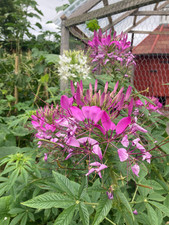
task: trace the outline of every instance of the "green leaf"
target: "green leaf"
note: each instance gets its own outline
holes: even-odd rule
[[[45,62],[48,64],[55,64],[59,62],[59,55],[55,54],[45,54]]]
[[[157,193],[154,192],[152,193],[148,196],[148,199],[158,201],[164,201],[165,199],[166,198],[161,195]]]
[[[18,215],[11,221],[10,225],[18,225],[18,223],[24,215],[26,213],[23,213]]]
[[[44,194],[43,194],[36,197],[32,199],[22,203],[24,205],[32,208],[43,209],[48,209],[53,207],[58,208],[67,208],[72,205],[75,204],[75,200],[71,199],[64,195],[59,193],[53,193],[49,192]]]
[[[28,181],[28,173],[22,166],[21,170],[21,174],[22,178],[26,185],[27,185]]]
[[[40,29],[42,29],[42,25],[39,23],[37,21],[35,25]]]
[[[165,202],[164,200],[164,205],[169,208],[169,193],[166,197]]]
[[[53,225],[68,225],[72,222],[72,218],[76,207],[76,205],[73,205],[66,209],[58,216]]]
[[[35,218],[33,213],[29,212],[28,211],[28,215],[30,219],[30,220],[35,221]]]
[[[88,210],[86,206],[83,202],[80,202],[79,207],[79,211],[80,217],[82,221],[83,225],[89,225],[89,214]]]
[[[0,224],[7,225],[9,225],[10,221],[10,217],[5,217],[2,219],[0,219]]]
[[[11,146],[7,146],[9,147],[3,146],[5,147],[0,147],[0,158],[1,158],[8,155],[13,154],[14,154],[20,151],[20,148],[19,147]]]
[[[47,74],[46,74],[42,76],[41,75],[40,82],[44,84],[45,83],[47,83],[49,79],[49,75]]]
[[[156,212],[158,220],[158,224],[160,224],[161,225],[163,220],[163,215],[161,211],[156,208]]]
[[[74,191],[70,181],[67,177],[63,175],[53,171],[53,175],[55,179],[56,184],[58,184],[60,188],[61,188],[64,193],[65,191],[68,195],[72,196],[75,196],[76,192],[75,194]]]
[[[26,211],[24,210],[26,209],[20,208],[13,208],[8,212],[11,214],[19,214]]]
[[[11,196],[4,196],[6,197],[1,197],[0,200],[0,219],[3,219],[8,214],[10,205],[11,203]]]
[[[149,220],[152,225],[158,225],[158,219],[157,215],[155,211],[151,206],[151,205],[147,203],[146,206],[148,214]]]
[[[93,223],[92,225],[97,225],[101,223],[107,215],[109,212],[112,206],[112,200],[108,199],[107,195],[106,194],[102,196],[100,200],[96,209],[96,212]]]
[[[142,213],[140,212],[136,217],[138,222],[140,223],[138,224],[145,225],[151,225],[151,224],[147,218],[147,214]]]
[[[21,126],[18,126],[12,130],[12,134],[16,136],[21,136],[22,137],[27,135],[31,133],[30,132],[28,129]]]
[[[20,225],[26,225],[28,217],[27,213],[26,212],[22,218]]]
[[[93,32],[98,30],[100,27],[98,23],[98,20],[96,19],[92,19],[94,20],[87,21],[86,24],[87,28],[91,31]]]
[[[101,184],[99,178],[93,183],[93,184],[91,188],[89,186],[88,191],[91,195],[92,202],[97,202],[100,197],[101,193],[103,190],[103,188],[101,188]]]
[[[149,203],[157,208],[162,212],[166,214],[167,217],[169,214],[169,208],[164,205],[153,201],[149,201]]]
[[[63,11],[68,7],[70,6],[67,4],[65,4],[61,6],[55,8],[56,12]]]
[[[132,209],[127,199],[124,194],[120,191],[116,191],[116,193],[118,197],[121,202],[126,208],[131,215],[133,219],[134,222],[134,218]]]
[[[78,197],[80,200],[81,196],[83,197],[84,193],[85,194],[88,182],[87,181],[87,177],[85,177],[87,176],[83,177],[81,186],[80,187],[78,193]]]
[[[17,179],[19,174],[19,169],[17,169],[19,168],[15,169],[9,177],[9,189],[13,186]]]
[[[15,101],[17,99],[11,95],[6,95],[7,100],[10,102]]]

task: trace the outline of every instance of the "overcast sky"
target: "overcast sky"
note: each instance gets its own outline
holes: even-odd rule
[[[38,4],[38,9],[40,9],[44,15],[41,21],[39,21],[35,18],[31,19],[32,24],[36,24],[34,23],[39,22],[42,26],[44,31],[46,30],[55,31],[57,30],[56,25],[52,23],[53,24],[46,24],[47,21],[51,21],[55,18],[57,14],[55,8],[58,6],[62,6],[64,4],[68,3],[68,0],[36,0],[36,1]],[[39,30],[37,27],[35,31],[31,31],[36,35],[40,34],[39,33]]]

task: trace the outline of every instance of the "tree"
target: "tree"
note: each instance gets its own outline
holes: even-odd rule
[[[0,37],[1,41],[4,41],[8,43],[10,42],[14,46],[15,46],[16,53],[18,54],[22,45],[24,39],[27,38],[32,38],[35,36],[30,32],[30,28],[34,30],[34,28],[29,20],[29,18],[31,18],[35,17],[39,19],[41,19],[42,13],[37,7],[37,2],[34,0],[1,0],[0,3]],[[42,28],[40,23],[37,23],[34,25],[41,29]]]

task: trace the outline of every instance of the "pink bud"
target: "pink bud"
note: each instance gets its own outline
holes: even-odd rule
[[[47,153],[44,153],[44,161],[47,161],[48,157]]]

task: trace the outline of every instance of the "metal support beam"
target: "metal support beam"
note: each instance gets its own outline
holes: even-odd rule
[[[91,11],[92,12],[85,13],[81,15],[66,20],[65,25],[67,27],[73,26],[74,25],[81,24],[88,20],[95,19],[93,18],[98,19],[102,18],[123,12],[134,9],[136,9],[143,6],[159,2],[163,1],[165,0],[134,0],[136,1],[131,0],[125,1],[127,0],[123,0],[123,1],[109,5],[99,9]]]

